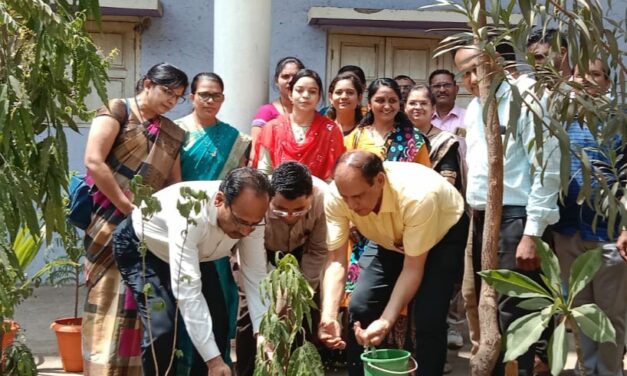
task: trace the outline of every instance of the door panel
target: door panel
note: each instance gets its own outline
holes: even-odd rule
[[[394,37],[342,34],[329,34],[327,74],[327,86],[342,65],[352,64],[359,66],[365,71],[368,83],[379,77],[394,77],[401,74],[410,76],[418,83],[428,84],[428,78],[431,72],[437,69],[446,69],[457,74],[450,52],[435,58],[432,57],[441,39],[423,38]],[[461,86],[456,103],[464,108],[472,98]],[[458,80],[458,85],[462,84]]]
[[[136,24],[132,22],[102,22],[102,27],[100,30],[94,23],[88,23],[88,28],[91,32],[92,37],[95,43],[99,48],[103,56],[108,56],[114,50],[117,52],[112,56],[107,73],[109,80],[106,85],[108,98],[121,98],[133,96],[138,62],[137,44],[138,34],[134,29]],[[101,106],[102,102],[93,88],[92,91],[86,98],[86,104],[89,109],[95,109]]]
[[[361,67],[364,71],[368,83],[384,74],[385,44],[385,38],[373,36],[366,36],[335,34],[330,34],[328,46],[328,55],[330,59],[327,65],[327,87],[330,82],[335,76],[341,67],[347,65],[355,65]]]

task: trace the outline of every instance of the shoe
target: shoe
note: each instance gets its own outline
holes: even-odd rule
[[[448,331],[447,336],[447,340],[448,348],[451,349],[456,350],[462,348],[464,344],[463,337],[461,333],[455,329],[449,328]]]
[[[448,361],[444,364],[443,374],[450,374],[452,372],[453,368],[449,363]]]

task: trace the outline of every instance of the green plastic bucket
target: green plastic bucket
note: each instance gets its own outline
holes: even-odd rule
[[[417,364],[408,351],[397,349],[375,349],[377,350],[367,351],[361,354],[361,359],[363,363],[365,376],[378,376],[401,375],[408,375],[417,369]],[[415,367],[409,368],[408,362],[411,358]]]

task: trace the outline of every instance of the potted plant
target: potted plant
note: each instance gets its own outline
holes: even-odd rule
[[[311,328],[312,322],[310,310],[317,309],[313,299],[315,293],[300,271],[297,259],[289,253],[282,257],[280,252],[276,252],[276,269],[269,273],[262,283],[261,288],[262,295],[269,303],[269,307],[261,322],[259,335],[266,339],[267,344],[260,344],[257,350],[254,376],[287,375],[312,376],[324,375],[324,368],[319,354],[315,346],[310,342],[306,340],[304,334],[300,338],[296,335],[303,332],[303,320]]]
[[[38,272],[38,275],[48,274],[48,280],[51,285],[73,285],[74,289],[74,293],[73,316],[56,319],[51,325],[51,329],[56,333],[59,352],[64,370],[68,372],[81,372],[83,369],[83,362],[81,337],[82,318],[78,316],[78,306],[80,289],[83,285],[80,278],[83,268],[82,259],[84,256],[84,249],[80,243],[80,238],[75,228],[69,225],[64,234],[61,235],[61,240],[67,254],[55,258],[48,262],[44,268]]]
[[[0,374],[36,375],[36,368],[33,357],[28,347],[18,342],[14,342],[20,327],[13,319],[15,307],[33,293],[30,283],[33,279],[28,279],[24,271],[31,259],[27,255],[36,254],[41,245],[41,237],[33,236],[23,227],[18,232],[12,244],[7,241],[8,237],[0,233],[0,324]]]
[[[542,278],[546,285],[544,287],[525,275],[509,270],[487,270],[478,273],[484,281],[494,287],[499,293],[524,299],[519,306],[531,312],[511,324],[505,336],[506,351],[504,361],[514,360],[528,349],[530,345],[537,341],[553,317],[557,317],[558,324],[553,330],[547,351],[552,375],[559,375],[563,369],[566,361],[568,347],[567,324],[572,331],[578,356],[577,368],[580,375],[586,375],[581,344],[581,333],[598,342],[615,341],[615,330],[606,314],[594,303],[574,307],[574,298],[594,277],[602,263],[601,249],[597,249],[588,251],[578,256],[572,265],[568,285],[564,291],[559,263],[556,255],[542,241],[536,240],[536,248],[541,260]]]

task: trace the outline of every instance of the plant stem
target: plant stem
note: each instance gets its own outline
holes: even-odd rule
[[[575,347],[577,355],[577,367],[580,373],[580,376],[586,376],[586,371],[585,367],[583,363],[583,352],[581,346],[581,333],[579,329],[578,325],[575,319],[570,314],[567,318],[567,321],[570,325],[575,342]]]
[[[76,267],[75,268],[75,273],[74,277],[75,281],[75,291],[74,310],[74,318],[78,318],[78,303],[79,297],[80,277],[80,266]]]

